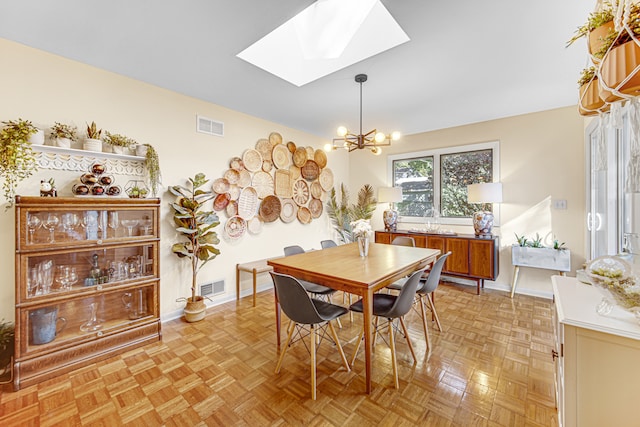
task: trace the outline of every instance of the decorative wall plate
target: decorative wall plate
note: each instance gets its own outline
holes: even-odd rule
[[[240,172],[235,169],[229,169],[223,174],[223,178],[227,180],[229,184],[237,184],[237,183],[239,179],[239,173]]]
[[[269,140],[272,146],[272,147],[278,144],[282,144],[282,137],[280,133],[276,132],[272,132],[269,136]]]
[[[261,232],[263,224],[262,220],[259,217],[255,216],[255,217],[248,221],[247,220],[248,231],[249,233],[254,234],[258,234]]]
[[[323,204],[321,200],[315,198],[310,200],[309,205],[309,209],[311,213],[312,218],[319,218],[321,215],[323,211]]]
[[[260,205],[259,212],[260,218],[265,222],[272,222],[279,218],[281,211],[282,205],[280,200],[277,196],[272,195],[265,197]]]
[[[297,216],[298,220],[303,224],[308,224],[310,223],[312,219],[312,215],[309,209],[308,208],[303,206],[298,209]]]
[[[258,205],[258,198],[257,191],[252,187],[247,187],[242,190],[238,199],[238,216],[239,216],[246,220],[249,220],[254,217],[257,211]]]
[[[239,178],[237,183],[239,187],[243,188],[248,187],[251,185],[251,175],[249,171],[243,169],[243,170],[239,171]]]
[[[324,191],[330,191],[333,186],[334,179],[332,171],[328,168],[324,168],[321,172],[319,177],[319,181]]]
[[[293,185],[293,199],[297,205],[302,206],[308,202],[309,198],[309,190],[307,182],[303,180],[296,180]]]
[[[288,141],[286,145],[291,154],[293,154],[297,148],[295,143],[292,141]]]
[[[262,156],[263,160],[271,160],[271,156],[272,146],[268,139],[259,139],[256,144],[256,149],[260,154]]]
[[[236,201],[231,200],[228,204],[225,210],[228,217],[232,217],[237,215],[238,211],[238,206],[237,201]]]
[[[240,238],[246,232],[247,226],[246,221],[238,216],[235,216],[228,219],[225,225],[225,231],[228,236],[233,239]]]
[[[300,178],[301,177],[301,173],[300,168],[294,165],[293,165],[289,167],[289,169],[292,182]]]
[[[227,179],[223,178],[216,178],[212,184],[212,188],[214,192],[219,194],[226,193],[229,189],[229,183]]]
[[[242,158],[244,166],[248,171],[255,172],[261,169],[263,160],[261,154],[257,150],[251,149],[247,149],[244,153]]]
[[[262,170],[265,172],[270,173],[273,168],[273,164],[271,160],[263,160]]]
[[[244,165],[241,158],[239,157],[233,157],[230,161],[229,165],[230,167],[231,168],[239,171],[244,170]]]
[[[291,199],[281,199],[282,205],[280,219],[285,223],[289,223],[296,219],[298,208],[295,202]]]
[[[300,167],[304,166],[308,158],[307,157],[307,152],[305,148],[303,147],[298,147],[293,154],[293,162],[295,166]]]
[[[327,157],[325,151],[321,149],[317,149],[314,153],[314,157],[313,158],[320,168],[325,168],[327,164]]]
[[[223,194],[218,194],[215,198],[213,203],[213,207],[215,211],[220,211],[224,210],[227,206],[230,200],[230,195],[227,193],[221,193]]]
[[[302,177],[308,181],[313,181],[317,179],[320,173],[320,169],[315,161],[311,160],[307,160],[304,165],[301,169],[301,173]]]
[[[273,163],[276,168],[281,169],[286,169],[290,167],[291,161],[291,154],[285,145],[281,144],[277,144],[273,149],[272,154]]]
[[[275,195],[285,198],[291,198],[293,194],[292,189],[292,182],[289,170],[283,170],[279,169],[275,171],[274,179]]]
[[[311,182],[310,188],[310,192],[311,196],[315,199],[321,199],[323,190],[318,180]]]
[[[268,196],[274,194],[274,185],[272,176],[268,173],[263,171],[255,172],[252,178],[252,185],[256,190],[259,198],[263,199]]]

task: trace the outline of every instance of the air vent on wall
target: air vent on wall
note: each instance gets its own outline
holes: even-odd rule
[[[224,136],[224,123],[212,119],[197,115],[197,132],[203,133],[216,136]]]
[[[200,296],[212,296],[220,294],[225,292],[225,284],[223,279],[218,281],[200,285]]]

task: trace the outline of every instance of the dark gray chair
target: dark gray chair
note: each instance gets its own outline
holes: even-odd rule
[[[415,247],[416,246],[414,237],[404,236],[396,236],[391,243],[393,245],[406,246]]]
[[[332,247],[336,247],[338,245],[332,240],[323,240],[320,242],[321,244],[322,249],[324,249]]]
[[[373,316],[386,318],[389,334],[389,344],[391,351],[395,389],[399,388],[393,323],[395,319],[399,319],[402,329],[414,361],[417,361],[403,317],[410,311],[424,270],[418,270],[412,274],[403,286],[398,295],[378,293],[373,295]],[[364,334],[364,327],[358,339],[351,363],[353,366]],[[350,306],[350,310],[363,313],[363,303],[361,299]],[[374,335],[376,337],[378,328],[376,324]]]
[[[438,330],[442,331],[441,324],[436,309],[432,294],[438,287],[444,263],[451,252],[447,252],[439,257],[434,263],[429,271],[426,279],[421,279],[421,285],[417,288],[416,297],[414,302],[420,305],[423,326],[427,349],[430,350],[431,346],[427,325],[426,312],[427,306],[427,302],[435,320]],[[392,290],[401,290],[404,285],[398,282],[395,282],[387,287]]]
[[[296,328],[301,339],[308,327],[310,337],[311,373],[311,389],[312,399],[316,400],[316,342],[321,343],[327,327],[336,346],[346,370],[350,371],[349,365],[340,343],[339,339],[331,321],[337,319],[348,312],[347,308],[311,298],[299,281],[292,276],[271,272],[272,277],[280,305],[285,314],[290,320],[287,337],[274,373],[279,373],[287,349],[292,343],[292,337]]]

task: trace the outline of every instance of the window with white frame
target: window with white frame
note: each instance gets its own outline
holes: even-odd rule
[[[482,209],[494,210],[491,205],[468,204],[467,199],[467,186],[474,183],[499,181],[499,142],[492,142],[430,150],[389,156],[390,185],[403,187],[403,201],[396,204],[396,208],[403,222],[423,222],[425,217],[433,216],[435,211],[439,214],[441,222],[447,224],[471,224],[471,214]],[[498,215],[495,211],[496,223],[498,225]]]

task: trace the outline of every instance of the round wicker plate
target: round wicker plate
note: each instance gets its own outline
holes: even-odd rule
[[[220,211],[224,210],[227,206],[230,200],[230,195],[227,193],[221,193],[223,194],[218,194],[215,198],[213,203],[213,207],[215,211]]]
[[[311,196],[315,199],[321,199],[322,195],[322,188],[319,182],[317,180],[312,182],[310,186],[310,190]]]
[[[291,154],[293,154],[297,148],[295,143],[292,141],[288,141],[286,145]]]
[[[252,180],[252,185],[256,190],[259,198],[263,199],[268,196],[274,194],[274,184],[272,176],[268,173],[263,171],[259,171],[254,174]]]
[[[313,158],[320,168],[325,168],[327,164],[327,157],[325,151],[320,149],[316,149],[314,153],[314,157]]]
[[[228,217],[232,217],[236,215],[237,215],[238,205],[236,201],[230,201],[227,206],[226,209],[226,213]]]
[[[230,200],[234,201],[238,200],[239,195],[241,190],[239,186],[235,184],[233,184],[229,186],[229,188],[228,193],[230,197]]]
[[[229,169],[223,174],[223,178],[225,178],[229,183],[230,184],[237,184],[237,183],[239,179],[239,173],[240,172],[235,169]]]
[[[268,139],[262,138],[257,141],[256,145],[256,149],[260,154],[262,156],[263,160],[271,160],[271,152],[272,146]]]
[[[272,153],[273,163],[276,168],[281,169],[286,169],[290,166],[291,162],[291,154],[285,145],[281,144],[277,144],[273,149]]]
[[[281,211],[282,205],[280,200],[277,196],[271,195],[264,198],[264,199],[260,205],[259,212],[260,218],[265,222],[272,222],[279,218]]]
[[[264,160],[262,166],[262,170],[265,172],[270,173],[273,168],[273,164],[271,160]]]
[[[309,146],[305,147],[307,154],[307,159],[310,160],[314,159],[314,156],[315,150],[313,147]]]
[[[309,209],[311,213],[312,218],[319,218],[321,215],[323,211],[323,204],[321,200],[315,198],[310,200],[309,205]]]
[[[246,221],[238,216],[235,216],[228,219],[225,225],[225,231],[230,238],[235,239],[242,237],[245,232],[247,228]]]
[[[290,177],[291,175],[291,180],[294,181],[300,178],[301,174],[300,168],[294,165],[293,165],[289,167]]]
[[[239,171],[244,170],[244,165],[241,158],[239,157],[233,157],[230,161],[229,165],[230,167],[231,168]]]
[[[242,169],[239,173],[238,186],[242,188],[243,188],[247,187],[251,185],[251,175],[249,171]]]
[[[245,168],[250,171],[253,172],[259,171],[261,169],[263,160],[262,157],[258,151],[253,149],[247,149],[244,153],[242,158]]]
[[[238,201],[238,216],[242,217],[243,219],[248,220],[254,217],[256,213],[258,205],[258,198],[257,191],[252,187],[245,187],[241,192]]]
[[[212,188],[214,192],[219,194],[226,193],[229,189],[229,183],[227,179],[223,178],[216,178],[212,184]]]
[[[281,211],[280,218],[284,223],[289,223],[296,219],[298,208],[295,202],[291,199],[282,199],[282,207]]]
[[[276,132],[271,132],[269,136],[269,140],[270,142],[272,147],[278,144],[282,144],[282,137],[280,133]]]
[[[252,234],[259,234],[262,230],[263,223],[261,219],[257,216],[248,221],[248,232]]]
[[[300,167],[304,166],[304,165],[307,160],[307,153],[305,148],[303,147],[298,147],[293,154],[293,162],[295,166]]]
[[[293,199],[299,206],[303,206],[308,202],[309,198],[309,190],[307,182],[303,180],[296,180],[293,185]]]
[[[298,220],[303,224],[309,224],[312,220],[312,215],[309,209],[308,208],[303,206],[298,209],[297,216]]]
[[[321,172],[319,177],[319,181],[321,185],[323,190],[328,191],[330,191],[333,186],[334,179],[332,171],[328,168],[324,168]]]
[[[313,181],[317,179],[320,173],[320,169],[315,161],[311,160],[307,160],[304,165],[301,169],[301,174],[303,178],[309,181]]]

